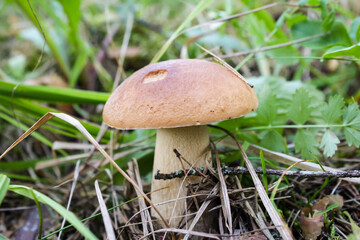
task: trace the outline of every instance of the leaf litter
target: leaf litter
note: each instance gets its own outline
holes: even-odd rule
[[[324,226],[324,218],[326,218],[328,213],[335,211],[339,211],[342,207],[344,203],[343,197],[339,195],[328,195],[323,198],[314,204],[313,206],[304,208],[301,210],[300,225],[303,235],[306,240],[315,239],[320,235]],[[327,208],[330,206],[335,206],[331,208]],[[324,211],[328,209],[328,211]]]
[[[189,185],[188,210],[183,219],[181,229],[168,228],[164,229],[157,229],[150,217],[149,207],[142,198],[145,195],[136,160],[129,163],[129,168],[126,175],[130,180],[128,184],[136,185],[135,195],[131,194],[133,187],[127,186],[127,193],[123,192],[125,198],[137,197],[137,201],[131,201],[128,206],[120,210],[121,218],[128,219],[118,228],[122,234],[119,236],[139,236],[135,238],[143,239],[151,236],[156,239],[163,234],[170,233],[184,236],[184,240],[190,237],[193,239],[199,238],[222,239],[280,239],[294,239],[288,226],[271,202],[239,142],[235,138],[233,144],[224,141],[219,144],[240,149],[252,177],[256,187],[243,189],[237,176],[229,177],[216,173],[211,168],[207,169],[214,175],[207,175],[198,186]],[[75,119],[65,114],[59,113],[48,113],[36,123],[7,149],[0,157],[1,158],[20,142],[34,131],[53,117],[58,117],[76,126],[102,154],[106,153],[79,122]],[[323,226],[323,214],[317,214],[309,215],[304,208],[300,213],[302,233],[305,238],[314,237],[317,233],[322,231]],[[341,207],[344,202],[331,194],[319,201],[312,209],[318,212],[323,211],[335,201]],[[287,163],[294,161],[293,157],[263,149],[265,157],[270,159],[283,157]],[[304,165],[306,169],[314,170],[318,165],[305,162],[295,161],[299,166]],[[198,226],[207,226],[213,230],[214,234],[202,233]],[[261,201],[270,217],[268,220],[262,209],[258,204],[257,197],[260,197]],[[254,146],[250,145],[246,151],[254,153],[259,150]],[[201,208],[194,208],[194,196]],[[107,211],[105,204],[100,204],[102,212]],[[97,186],[97,195],[99,199],[103,197]],[[218,156],[216,162],[217,167],[221,166]],[[108,161],[113,161],[108,155],[104,155]],[[107,226],[112,222],[106,217]],[[333,207],[326,214],[337,209]],[[134,217],[137,213],[140,213],[140,218]],[[278,230],[279,236],[274,238],[277,234],[274,229]],[[216,219],[216,224],[208,219]],[[290,193],[291,187],[284,191]],[[215,146],[214,152],[217,157],[217,150]],[[207,218],[210,215],[219,217]],[[282,190],[277,193],[283,194]],[[188,228],[182,229],[189,224]],[[219,227],[219,232],[215,229]],[[109,231],[108,236],[112,235]]]

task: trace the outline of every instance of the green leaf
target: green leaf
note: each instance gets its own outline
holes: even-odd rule
[[[312,153],[316,155],[320,154],[319,153],[317,149],[317,148],[319,144],[316,140],[316,135],[312,132],[301,129],[297,131],[297,132],[294,139],[295,147],[296,152],[300,152],[303,159],[311,159],[313,158]]]
[[[307,16],[303,14],[299,13],[295,14],[286,16],[286,21],[288,22],[286,22],[288,27],[291,28],[293,25],[303,21],[307,20]]]
[[[322,27],[324,31],[329,31],[332,27],[335,21],[335,12],[333,11],[331,12],[329,12],[331,13],[327,15],[322,24]]]
[[[291,120],[297,124],[304,124],[309,118],[312,111],[312,108],[310,107],[311,103],[311,99],[307,90],[303,88],[299,88],[301,89],[297,89],[295,93],[293,94],[293,98],[290,106],[288,111],[288,115]]]
[[[338,46],[335,50],[331,49],[330,49],[321,57],[326,58],[331,58],[343,56],[353,56],[357,58],[360,58],[360,44],[355,44],[350,47],[342,48],[338,48]]]
[[[267,55],[272,58],[276,59],[277,63],[284,65],[294,65],[299,63],[299,59],[296,59],[296,57],[301,57],[301,55],[298,50],[298,49],[293,46],[286,46],[288,47],[284,47],[271,50],[266,52],[266,56]],[[288,56],[292,56],[293,59],[289,59]]]
[[[257,114],[258,119],[262,122],[266,124],[271,124],[277,117],[277,112],[276,97],[269,86],[265,85],[259,92],[258,94],[259,98],[259,106],[256,112]]]
[[[349,34],[352,39],[356,42],[360,42],[360,17],[358,17],[354,19],[350,27],[350,29]]]
[[[280,16],[280,18],[279,16],[276,22],[275,27],[276,28],[281,28],[284,24],[286,17],[289,13],[288,14],[289,10],[288,12],[287,10],[283,12]]]
[[[321,16],[324,21],[328,15],[327,2],[327,0],[322,0],[320,1],[321,9]]]
[[[301,5],[320,5],[321,1],[322,0],[299,0],[298,4]]]
[[[352,45],[352,42],[350,38],[345,25],[341,22],[335,21],[332,27],[325,36],[315,39],[301,43],[300,44],[306,47],[313,49],[322,49],[336,45],[340,45],[348,47]],[[308,21],[303,21],[296,24],[291,28],[291,33],[294,39],[298,39],[313,36],[319,34],[324,33],[322,25],[322,21],[310,20],[306,20]]]
[[[6,194],[10,180],[6,175],[2,174],[0,174],[0,207],[1,205],[1,204]]]
[[[29,176],[22,174],[16,174],[2,171],[2,174],[6,175],[8,177],[12,180],[18,180],[32,182],[37,182],[48,183],[52,181],[50,179],[40,178],[33,177],[35,178],[33,178]],[[11,163],[13,162],[9,162],[7,163]]]
[[[58,0],[62,6],[64,11],[65,12],[68,19],[68,22],[70,26],[71,31],[68,34],[70,39],[74,38],[75,43],[79,40],[78,37],[78,25],[80,21],[81,17],[81,13],[80,8],[81,0],[73,0],[69,1],[63,0]]]
[[[333,123],[337,121],[342,115],[344,110],[343,111],[344,103],[344,99],[339,95],[335,95],[337,96],[331,96],[328,103],[324,103],[324,104],[321,110],[322,117],[326,123]]]
[[[39,202],[41,202],[50,206],[62,216],[78,230],[85,238],[90,239],[98,239],[73,213],[67,210],[62,206],[61,205],[45,195],[35,190],[32,190]],[[9,185],[8,190],[12,191],[19,194],[31,199],[34,199],[30,188],[26,186],[18,185]]]
[[[10,240],[4,236],[5,235],[0,234],[0,240]]]
[[[333,203],[335,204],[332,204],[325,209],[326,210],[319,212],[314,213],[317,214],[321,215],[329,212],[338,207],[339,207],[339,204],[337,203]]]
[[[320,146],[322,148],[324,148],[324,154],[328,157],[330,157],[334,155],[337,149],[337,144],[341,142],[340,141],[336,135],[331,131],[328,129],[323,136]]]
[[[343,117],[343,124],[360,124],[360,112],[359,107],[357,103],[352,103],[348,105],[344,112]]]
[[[261,134],[262,139],[260,145],[268,149],[278,152],[282,152],[285,150],[284,145],[283,137],[276,131],[274,130],[268,130],[262,133]]]
[[[355,146],[357,149],[360,145],[360,131],[357,130],[349,127],[345,127],[344,130],[345,138],[349,146]]]

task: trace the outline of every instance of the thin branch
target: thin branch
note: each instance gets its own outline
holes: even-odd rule
[[[275,2],[277,3],[272,3],[258,8],[243,12],[239,13],[226,17],[217,19],[193,26],[186,29],[179,33],[176,37],[180,36],[181,35],[194,29],[198,28],[212,24],[228,21],[237,18],[245,16],[253,13],[271,8],[276,6],[283,5],[291,7],[313,8],[318,8],[321,6],[319,5],[301,5],[294,3],[285,3]]]
[[[302,38],[284,43],[268,46],[251,50],[245,51],[243,51],[235,53],[219,56],[219,58],[223,58],[221,59],[235,57],[255,53],[272,50],[275,49],[290,46],[294,44],[296,44],[308,41],[325,36],[328,34],[326,33],[320,33],[322,34],[317,34],[315,35]]]
[[[279,170],[267,169],[266,172],[269,175],[276,175],[280,176],[284,173],[285,176],[296,176],[300,178],[321,177],[321,178],[326,177],[342,178],[347,177],[360,177],[360,170],[336,171],[325,171],[327,172],[319,171],[289,171]],[[193,169],[180,170],[169,173],[161,173],[158,169],[154,177],[154,178],[158,180],[167,180],[171,179],[184,177],[186,172],[190,176],[200,176],[212,174],[204,168],[195,168],[197,169],[191,168]],[[237,166],[235,167],[223,166],[221,169],[222,174],[225,175],[249,174],[249,170],[244,167]],[[257,174],[263,174],[263,169],[259,168],[254,169]],[[215,172],[218,173],[218,169],[215,169]]]
[[[252,88],[255,87],[252,84],[248,83],[244,77],[237,71],[233,68],[227,63],[219,57],[215,55],[215,54],[196,43],[194,44],[204,51],[210,55],[213,56],[214,59],[229,70],[241,80],[247,84]]]
[[[182,161],[184,161],[191,167],[193,166],[190,162],[185,159],[178,151],[177,149],[173,149],[173,151],[178,159],[179,159],[182,164]],[[193,170],[197,172],[198,176],[201,176],[206,177],[205,174],[202,174],[204,173],[199,171],[195,168],[191,168],[191,170]],[[184,173],[184,177],[186,172],[187,172],[185,169]]]

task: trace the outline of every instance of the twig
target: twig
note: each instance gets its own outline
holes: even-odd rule
[[[197,25],[190,27],[184,30],[175,37],[177,37],[181,35],[194,29],[198,28],[212,24],[222,22],[231,20],[237,18],[245,16],[259,11],[268,9],[279,5],[283,5],[291,7],[313,8],[318,8],[322,6],[318,5],[301,5],[294,3],[285,3],[275,2],[277,3],[272,3],[258,8],[243,12],[239,13],[226,17],[217,19],[210,21]]]
[[[291,165],[297,162],[302,162],[298,164],[297,163],[297,168],[308,171],[322,171],[322,170],[319,166],[319,165],[313,162],[306,161],[304,162],[300,159],[299,158],[282,153],[276,152],[270,150],[256,145],[250,144],[247,150],[248,153],[256,155],[259,155],[259,152],[262,150],[265,158],[269,160],[275,161],[286,165]],[[219,142],[216,144],[233,149],[237,149],[237,145],[228,139],[224,139]],[[340,178],[342,179],[353,183],[360,184],[360,180],[359,176],[358,178],[352,177],[354,178]],[[336,172],[339,170],[334,168],[326,166],[322,165],[326,171],[332,172]],[[215,126],[209,125],[209,127],[217,127]]]
[[[268,46],[251,50],[238,52],[230,54],[218,56],[218,57],[222,59],[240,56],[255,53],[272,50],[275,49],[289,46],[300,43],[308,41],[325,36],[328,34],[326,33],[320,33],[322,34],[317,34],[315,35],[302,38],[284,43]]]
[[[200,176],[206,177],[206,175],[204,173],[204,168],[202,172],[198,171],[197,168],[193,168],[191,163],[184,158],[178,151],[177,149],[173,149],[173,153],[174,152],[176,156],[180,161],[181,162],[183,161],[187,163],[191,168],[192,169],[188,170],[185,171],[183,176],[185,176],[185,172],[193,170],[197,172],[197,174],[200,174],[195,176]],[[194,176],[196,175],[192,175]]]
[[[213,56],[214,60],[215,60],[225,67],[229,70],[241,80],[247,84],[252,88],[255,87],[252,84],[248,83],[242,75],[237,71],[233,68],[227,63],[219,57],[215,55],[215,54],[208,50],[196,43],[194,44],[204,51],[212,56]]]
[[[300,178],[323,177],[331,177],[338,178],[351,177],[349,178],[356,177],[360,177],[360,170],[349,170],[347,171],[325,171],[327,172],[319,171],[286,171],[284,175],[287,176],[296,176]],[[169,173],[162,173],[158,170],[154,178],[158,180],[167,180],[176,178],[180,178],[185,176],[185,172],[190,176],[199,176],[208,175],[211,173],[205,170],[205,168],[194,168],[192,169],[186,169],[185,171],[181,170],[176,171]],[[249,174],[249,170],[243,167],[238,166],[234,167],[224,166],[221,169],[222,174],[225,175]],[[267,169],[266,173],[270,175],[276,175],[281,176],[284,172],[283,170],[279,170]],[[257,174],[263,174],[263,169],[259,168],[254,169]],[[215,172],[218,173],[218,169],[215,169]]]

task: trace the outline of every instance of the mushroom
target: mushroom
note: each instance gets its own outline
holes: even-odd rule
[[[218,121],[240,117],[256,109],[258,105],[257,97],[254,91],[244,80],[224,66],[204,60],[171,60],[148,65],[134,73],[121,84],[112,94],[104,106],[103,119],[111,127],[122,129],[157,129],[155,153],[153,169],[154,174],[158,169],[161,173],[167,173],[192,167],[206,167],[211,160],[211,154],[209,140],[209,135],[206,124]],[[185,211],[185,197],[187,193],[186,185],[190,182],[195,183],[200,181],[201,177],[190,177],[186,181],[182,179],[162,180],[152,180],[152,191],[165,188],[160,191],[153,192],[151,197],[154,204],[161,204],[157,207],[165,219],[170,220],[170,226],[176,227]],[[185,163],[181,163],[174,153],[175,148],[192,166]],[[157,217],[156,212],[151,213]]]

